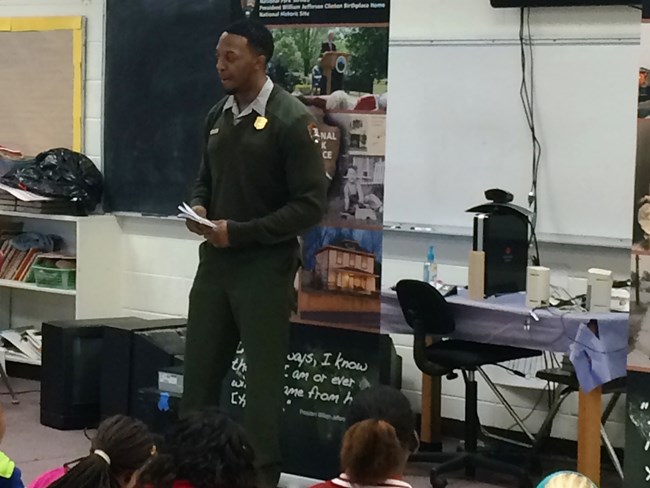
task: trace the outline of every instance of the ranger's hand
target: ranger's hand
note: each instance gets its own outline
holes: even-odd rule
[[[229,239],[227,221],[223,220],[218,220],[213,222],[216,224],[216,228],[207,228],[207,231],[203,234],[207,241],[211,243],[214,246],[220,248],[225,248],[230,246]]]
[[[190,219],[186,219],[186,226],[189,231],[200,236],[205,236],[205,234],[209,228],[194,221]],[[205,218],[207,215],[207,209],[202,206],[195,206],[191,209],[198,215]]]

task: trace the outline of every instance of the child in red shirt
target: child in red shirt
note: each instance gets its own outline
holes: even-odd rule
[[[412,488],[409,484],[402,480],[408,458],[419,446],[419,440],[415,428],[414,415],[407,398],[398,390],[385,386],[379,386],[362,391],[352,402],[346,420],[347,430],[343,439],[340,455],[342,473],[339,477],[313,486],[313,488]]]

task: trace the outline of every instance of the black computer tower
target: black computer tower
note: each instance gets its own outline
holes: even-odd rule
[[[102,344],[105,326],[109,325],[135,323],[147,323],[143,319],[132,318],[77,320],[45,322],[42,327],[41,407],[40,417],[43,425],[62,430],[77,429],[96,426],[100,420],[100,408],[102,365]]]
[[[181,364],[184,351],[184,334],[187,323],[185,319],[170,319],[168,320],[154,320],[123,326],[108,327],[104,332],[103,363],[101,385],[101,414],[103,418],[118,414],[130,415],[134,412],[139,389],[158,386],[158,372],[161,368]]]
[[[480,213],[474,216],[473,250],[485,252],[485,263],[484,286],[486,296],[504,293],[518,292],[526,290],[526,278],[528,259],[529,238],[528,233],[529,224],[527,215],[522,213],[514,206],[495,206],[489,211]]]

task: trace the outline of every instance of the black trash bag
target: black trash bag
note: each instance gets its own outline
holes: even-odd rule
[[[62,198],[77,202],[87,212],[92,212],[101,201],[103,188],[103,176],[90,159],[84,155],[64,148],[58,148],[42,152],[32,161],[14,168],[5,174],[0,180],[4,184],[17,188],[27,190],[40,195],[55,198]]]

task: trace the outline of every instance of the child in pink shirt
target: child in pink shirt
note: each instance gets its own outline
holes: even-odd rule
[[[142,422],[125,416],[116,416],[107,419],[100,425],[94,438],[91,442],[91,449],[89,455],[43,474],[31,484],[28,488],[113,488],[117,479],[119,488],[134,488],[138,481],[139,473],[156,454],[153,436]]]
[[[45,488],[49,487],[52,483],[65,475],[68,470],[64,467],[60,467],[44,473],[31,483],[28,488]]]

